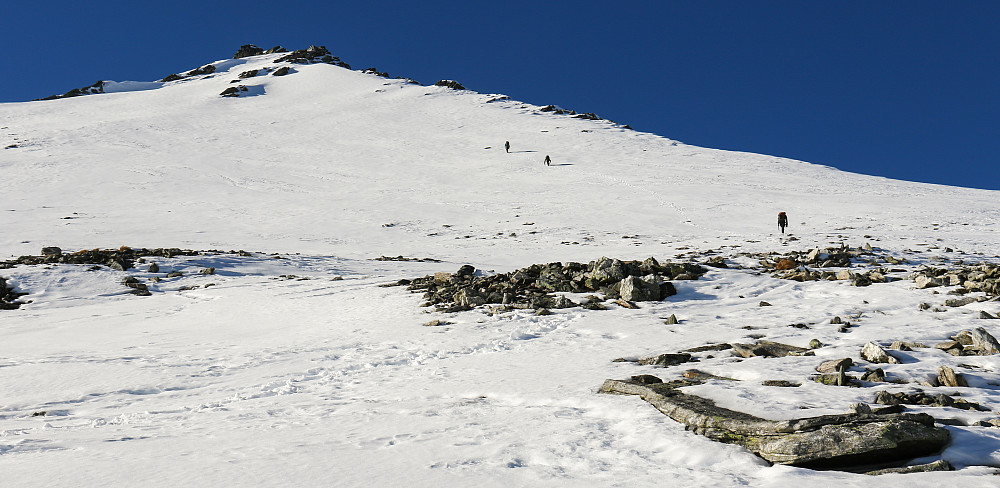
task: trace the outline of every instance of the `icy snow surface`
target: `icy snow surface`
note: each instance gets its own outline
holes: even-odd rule
[[[915,289],[909,279],[859,288],[844,282],[794,282],[775,279],[754,269],[713,269],[700,280],[676,282],[680,294],[635,310],[569,308],[541,317],[530,312],[430,314],[419,294],[377,285],[471,265],[485,273],[504,272],[538,263],[655,257],[662,262],[704,261],[707,249],[754,267],[757,260],[735,254],[869,244],[909,262],[906,271],[939,259],[996,262],[999,193],[876,178],[776,157],[699,148],[616,125],[539,112],[537,106],[473,92],[410,84],[324,64],[297,65],[283,78],[263,73],[231,84],[242,71],[279,66],[268,55],[216,63],[218,72],[173,82],[108,84],[107,94],[0,106],[0,148],[0,183],[0,259],[38,253],[44,245],[68,250],[129,246],[252,251],[252,255],[214,254],[149,260],[185,276],[151,283],[145,264],[124,272],[84,265],[20,266],[0,271],[32,303],[0,314],[0,474],[3,486],[365,486],[406,483],[421,486],[867,486],[871,477],[769,465],[742,447],[717,443],[689,432],[637,397],[596,394],[602,380],[646,373],[674,380],[687,366],[742,381],[715,381],[689,389],[724,406],[772,419],[843,413],[852,402],[872,402],[877,390],[912,391],[915,383],[841,389],[808,381],[819,360],[855,357],[867,340],[936,342],[978,325],[1000,336],[1000,327],[978,318],[978,310],[1000,312],[994,301],[935,312],[918,310],[920,303],[942,304],[946,295]],[[1000,435],[995,427],[951,426],[954,443],[941,456],[961,468],[955,472],[881,476],[881,487],[998,485]],[[979,387],[939,389],[996,410],[1000,404],[1000,357],[958,357],[923,348],[907,364],[886,366],[886,373],[919,381],[949,364]],[[813,358],[735,359],[725,352],[697,363],[664,369],[610,361],[619,357],[643,357],[718,342],[752,342],[756,337],[805,347],[814,338],[826,344]],[[933,407],[912,408],[970,424],[997,414]],[[120,281],[128,275],[145,280],[153,296],[132,296]],[[380,255],[436,258],[442,262],[372,261]],[[761,386],[769,378],[802,382],[798,389]],[[789,234],[776,233],[776,212],[789,212]],[[836,315],[856,324],[845,334],[827,322]],[[242,84],[249,88],[240,98],[219,97],[224,89]],[[436,317],[450,325],[422,327]],[[682,323],[663,324],[674,313]]]

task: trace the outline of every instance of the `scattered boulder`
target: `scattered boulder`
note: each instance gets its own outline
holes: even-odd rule
[[[982,327],[978,327],[969,332],[970,337],[972,341],[972,349],[976,350],[979,355],[991,355],[1000,353],[1000,342]]]
[[[662,379],[652,375],[645,374],[641,375],[631,376],[630,380],[639,384],[649,385],[650,384],[659,384],[663,383]]]
[[[953,369],[947,366],[941,366],[938,371],[937,381],[940,386],[955,387],[968,387],[968,383],[961,374],[955,373]]]
[[[799,347],[770,341],[761,341],[754,344],[743,344],[735,343],[731,344],[734,351],[737,355],[747,358],[758,356],[763,357],[783,357],[791,355],[814,355],[815,353],[806,348]]]
[[[671,314],[665,321],[666,326],[667,325],[675,325],[679,324],[679,321],[675,314]]]
[[[788,259],[783,259],[778,261],[775,265],[775,270],[789,270],[797,268],[797,264],[794,260]]]
[[[623,279],[620,283],[620,295],[621,299],[629,301],[659,301],[661,298],[658,284],[648,282],[636,276],[630,276]]]
[[[149,265],[149,266],[147,271],[151,273],[158,273],[159,271],[159,265],[154,262]]]
[[[960,356],[964,355],[964,346],[958,341],[953,340],[949,341],[943,342],[933,346],[936,348],[944,351],[955,356]]]
[[[977,299],[970,297],[962,297],[964,298],[953,299],[949,299],[945,301],[945,306],[952,307],[961,307],[973,303],[977,302]]]
[[[291,69],[289,66],[282,66],[274,71],[271,75],[274,76],[284,76],[290,73]]]
[[[852,358],[843,358],[843,359],[823,361],[823,362],[815,368],[817,372],[824,373],[834,373],[848,369],[854,365]]]
[[[227,97],[238,97],[241,92],[247,92],[248,88],[243,85],[239,85],[235,87],[227,87],[224,91],[220,93],[220,96]]]
[[[899,360],[893,356],[889,355],[887,351],[879,345],[874,342],[867,342],[861,352],[861,357],[867,361],[873,363],[879,363],[900,364]]]
[[[214,73],[216,71],[216,67],[210,64],[209,65],[205,65],[199,68],[190,71],[185,75],[189,77],[194,76],[205,75]]]
[[[866,368],[866,372],[861,376],[861,381],[876,382],[886,382],[886,377],[885,372],[880,368],[870,369]]]
[[[132,293],[139,296],[150,296],[151,292],[149,291],[147,286],[139,281],[139,279],[133,276],[129,276],[131,277],[127,277],[123,280],[123,284],[133,290]]]
[[[908,393],[904,392],[890,393],[884,390],[877,393],[875,399],[875,404],[892,405],[915,405],[941,407],[951,407],[966,410],[989,411],[989,409],[973,402],[969,402],[963,399],[956,399],[950,396],[944,394],[930,395],[920,391]]]
[[[667,367],[694,361],[693,357],[689,354],[685,353],[671,354],[661,354],[657,356],[637,360],[639,365],[645,365]]]
[[[62,255],[62,249],[55,246],[49,247],[43,247],[41,251],[42,256],[49,257],[58,257]]]

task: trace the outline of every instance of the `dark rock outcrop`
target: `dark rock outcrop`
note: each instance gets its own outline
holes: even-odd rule
[[[13,310],[18,308],[25,303],[18,300],[21,296],[27,295],[27,293],[14,291],[14,287],[8,285],[6,279],[0,276],[0,310]]]
[[[105,81],[99,80],[93,84],[85,87],[75,88],[61,95],[53,95],[36,100],[50,100],[75,97],[85,95],[97,94],[104,93],[104,87]]]
[[[242,45],[237,52],[233,56],[234,59],[238,59],[247,57],[260,55],[264,54],[264,50],[256,45],[248,44],[246,45]]]
[[[456,90],[465,90],[465,87],[458,82],[453,80],[440,80],[433,84],[436,86],[441,86],[449,88]]]
[[[224,91],[220,93],[220,96],[227,97],[238,97],[241,92],[247,92],[248,88],[243,85],[239,85],[235,87],[227,87]]]
[[[424,292],[425,306],[435,306],[441,311],[462,311],[486,304],[498,304],[510,309],[567,308],[576,304],[555,292],[572,292],[577,293],[600,292],[610,299],[622,298],[622,289],[634,299],[641,297],[645,300],[660,300],[677,293],[670,280],[694,280],[706,272],[706,268],[691,264],[661,264],[651,258],[644,261],[623,261],[603,257],[588,264],[576,263],[559,263],[537,264],[508,273],[486,276],[475,276],[473,267],[465,268],[454,274],[442,273],[411,280],[409,291]],[[598,300],[592,299],[583,305],[589,308],[603,308]]]
[[[173,248],[161,248],[153,249],[123,247],[116,250],[103,250],[99,249],[83,250],[71,253],[62,253],[58,255],[22,256],[14,260],[0,262],[0,269],[19,265],[58,264],[92,264],[108,266],[117,269],[126,270],[132,268],[137,259],[143,256],[157,256],[166,257],[199,255],[200,251],[184,250]]]
[[[743,344],[735,343],[731,344],[734,351],[737,355],[747,358],[758,356],[763,357],[783,357],[793,355],[814,355],[815,353],[806,348],[769,341],[761,341],[754,344]]]
[[[195,76],[211,74],[216,71],[216,67],[210,64],[209,65],[205,65],[201,67],[190,71],[186,73],[186,76]]]
[[[325,46],[317,46],[313,45],[306,49],[293,51],[275,60],[274,63],[288,62],[296,64],[304,64],[325,63],[351,69],[350,65],[340,60],[340,57],[332,56]]]

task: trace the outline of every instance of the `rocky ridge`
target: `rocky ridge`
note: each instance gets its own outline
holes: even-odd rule
[[[277,63],[287,63],[293,65],[315,64],[322,63],[352,69],[351,65],[334,56],[325,46],[312,45],[305,49],[291,51],[281,46],[276,46],[266,50],[251,43],[240,46],[232,58],[237,59],[270,54],[285,54],[272,62]],[[207,64],[186,72],[170,74],[156,81],[163,83],[173,82],[216,75],[216,65]],[[67,92],[37,99],[35,101],[60,99],[104,93],[105,81],[100,80],[86,87],[75,88]],[[568,116],[590,120],[605,120],[593,113],[578,113],[573,110],[565,110],[552,105],[535,108],[537,112]],[[239,74],[239,78],[231,83],[237,83],[245,79],[269,73],[273,76],[282,76],[293,73],[291,67],[287,65],[275,69],[249,70]],[[249,91],[248,87],[242,85],[225,89],[219,96],[230,98],[237,98]],[[467,90],[464,85],[454,80],[442,79],[432,85],[458,90]],[[389,74],[374,67],[358,70],[363,73],[390,79]],[[486,102],[512,101],[508,96],[495,96]],[[410,78],[398,76],[394,79],[404,80],[409,83],[419,85],[420,83]],[[618,124],[609,120],[624,129],[632,129],[627,125]]]
[[[600,302],[607,299],[617,299],[627,303],[639,301],[658,301],[675,294],[676,289],[670,280],[696,280],[708,270],[700,266],[691,264],[661,264],[651,257],[643,261],[624,261],[603,257],[587,264],[573,262],[561,263],[537,264],[510,272],[486,276],[479,273],[471,266],[465,265],[454,274],[440,273],[410,280],[402,280],[396,285],[407,285],[410,291],[423,292],[426,301],[422,306],[435,306],[438,311],[447,312],[465,311],[487,304],[497,305],[496,310],[568,308],[581,305],[558,293],[601,293],[605,298],[592,297],[581,306],[594,309],[604,308]]]

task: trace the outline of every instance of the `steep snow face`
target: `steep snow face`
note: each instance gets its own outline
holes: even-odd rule
[[[935,223],[939,236],[968,250],[983,249],[967,237],[991,232],[998,215],[994,193],[868,177],[781,158],[697,148],[613,124],[539,112],[537,106],[473,92],[415,85],[326,64],[303,65],[273,62],[280,54],[214,62],[215,73],[166,83],[108,83],[109,89],[162,87],[151,90],[5,105],[0,117],[2,146],[17,145],[0,152],[6,230],[0,238],[0,249],[10,254],[35,253],[42,244],[61,243],[64,247],[138,245],[153,247],[234,248],[356,256],[385,253],[455,257],[487,255],[508,266],[523,263],[524,257],[585,259],[603,251],[655,253],[694,243],[750,245],[775,233],[775,214],[781,209],[791,215],[790,230],[806,244],[826,244],[832,230],[853,237],[888,235],[914,238]],[[248,88],[236,98],[220,97],[222,90],[241,85]],[[289,65],[285,77],[262,71]],[[238,74],[257,69],[257,76],[240,79]],[[549,154],[552,166],[541,163]]]
[[[908,279],[858,288],[845,281],[793,282],[762,273],[756,257],[738,253],[872,243],[880,252],[909,259],[891,274],[899,279],[930,260],[995,260],[998,193],[869,177],[775,157],[698,148],[603,121],[542,112],[536,106],[470,91],[421,86],[325,64],[274,63],[279,54],[213,62],[214,69],[171,82],[105,82],[103,94],[0,106],[0,248],[7,255],[37,254],[43,245],[77,249],[127,246],[264,251],[244,256],[218,253],[155,259],[160,271],[93,269],[88,265],[18,266],[0,271],[32,303],[0,313],[0,466],[5,486],[276,486],[366,486],[410,483],[416,486],[803,486],[870,486],[867,476],[769,465],[745,449],[696,436],[635,397],[595,394],[603,380],[647,373],[676,380],[689,365],[660,369],[611,359],[645,357],[710,344],[770,340],[801,346],[820,340],[815,356],[741,359],[718,351],[699,354],[698,370],[737,381],[712,381],[687,390],[728,407],[773,420],[843,412],[856,402],[871,403],[878,391],[908,391],[946,365],[965,375],[971,387],[927,389],[997,408],[1000,356],[954,356],[930,347],[900,354],[905,362],[882,366],[893,382],[848,389],[811,382],[817,362],[852,357],[869,341],[939,342],[980,324],[1000,334],[978,311],[998,312],[994,301],[944,307],[945,287],[916,290]],[[706,251],[719,253],[744,269],[712,269],[697,281],[677,281],[677,295],[631,309],[608,302],[609,310],[564,309],[545,316],[532,311],[428,313],[419,295],[380,285],[472,264],[484,275],[537,263],[593,260],[601,256],[704,261]],[[884,487],[989,484],[1000,461],[1000,434],[975,423],[994,419],[996,413],[916,406],[911,409],[950,419],[953,442],[941,455],[960,471],[881,477]],[[136,297],[121,282],[130,275],[146,283],[152,296]],[[437,258],[441,261],[371,261],[381,255]],[[765,379],[798,382],[796,389],[763,386]],[[778,210],[790,215],[785,235],[775,225]],[[849,329],[829,323],[835,315],[853,323]]]

